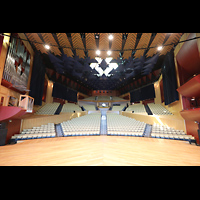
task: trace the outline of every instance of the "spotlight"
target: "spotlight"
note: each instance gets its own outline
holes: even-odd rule
[[[97,32],[95,35],[95,39],[99,39],[99,34]]]
[[[113,35],[109,35],[108,39],[111,40],[113,39]]]
[[[112,52],[110,50],[106,52],[108,53],[106,54],[111,55]]]
[[[163,48],[164,47],[160,46],[157,48],[159,51],[163,49]]]
[[[98,55],[100,55],[100,50],[97,50],[96,53]]]
[[[45,48],[49,50],[50,48],[50,46],[46,44],[47,45],[44,45]]]

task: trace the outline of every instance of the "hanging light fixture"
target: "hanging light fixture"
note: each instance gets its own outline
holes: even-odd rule
[[[109,35],[108,39],[111,40],[113,39],[113,35]]]
[[[159,51],[160,51],[164,48],[161,46],[160,46],[156,49]]]
[[[110,56],[112,52],[110,50],[106,52],[108,53],[107,54]]]
[[[50,46],[46,44],[45,43],[44,47],[49,50],[50,48]]]
[[[98,55],[100,55],[101,52],[99,51],[101,50],[97,50],[96,53]]]

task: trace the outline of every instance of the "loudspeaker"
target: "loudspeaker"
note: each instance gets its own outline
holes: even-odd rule
[[[5,145],[7,133],[7,129],[0,129],[0,146],[1,146]]]

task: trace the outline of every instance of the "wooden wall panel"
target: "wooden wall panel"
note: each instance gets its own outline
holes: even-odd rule
[[[45,115],[35,115],[30,118],[23,119],[22,124],[22,130],[25,129],[29,129],[38,126],[44,125],[50,123],[60,123],[64,121],[70,120],[70,119],[82,116],[88,113],[85,111],[81,112],[75,113],[68,113],[57,115],[53,115],[49,116]]]
[[[121,114],[128,117],[133,118],[140,121],[153,125],[155,123],[162,125],[165,125],[173,128],[177,130],[181,130],[186,131],[185,127],[184,120],[182,117],[178,117],[173,115],[168,116],[154,115],[148,115],[136,114],[129,112],[123,112],[122,110]]]
[[[199,51],[197,43],[197,40],[193,40],[191,41],[185,42],[176,56],[176,59],[179,65],[183,68],[189,73],[192,75],[196,73],[200,73],[200,60]],[[196,37],[196,33],[191,33],[188,37],[188,39],[190,39]]]

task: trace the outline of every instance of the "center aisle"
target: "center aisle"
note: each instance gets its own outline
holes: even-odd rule
[[[101,112],[101,116],[100,131],[100,135],[107,135],[107,112],[108,108],[99,108],[99,109]]]

